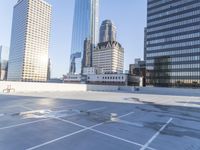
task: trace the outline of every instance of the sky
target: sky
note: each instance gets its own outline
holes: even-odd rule
[[[117,41],[123,45],[125,51],[124,60],[124,70],[128,70],[129,64],[134,63],[135,58],[143,58],[144,36],[144,28],[146,25],[146,6],[147,0],[100,0],[100,25],[103,20],[108,19],[113,21],[117,28]],[[74,4],[75,0],[45,0],[52,5],[53,10],[52,15],[52,24],[50,44],[49,52],[49,56],[51,60],[52,73],[52,77],[61,77],[69,71],[69,64],[71,41],[73,22]],[[16,4],[17,0],[0,0],[0,19],[1,17],[0,26],[0,44],[9,47],[10,45],[10,41],[12,21],[13,6]]]

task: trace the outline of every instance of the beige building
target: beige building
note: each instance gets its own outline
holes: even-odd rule
[[[48,54],[50,34],[51,22],[51,6],[46,1],[42,0],[18,0],[17,4],[14,7],[13,17],[12,30],[10,50],[10,54],[8,68],[8,80],[15,81],[26,81],[41,82],[45,82],[47,79]]]
[[[93,67],[96,67],[101,69],[103,74],[108,73],[123,73],[124,61],[124,50],[120,43],[119,43],[115,41],[107,41],[109,42],[105,42],[99,43],[93,52]]]
[[[87,83],[90,84],[105,85],[127,85],[128,83],[128,75],[124,74],[89,74],[91,75],[87,75]]]

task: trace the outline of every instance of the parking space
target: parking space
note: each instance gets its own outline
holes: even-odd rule
[[[185,106],[176,103],[178,98],[174,97],[174,103],[172,97],[161,97],[166,103],[162,105],[154,100],[148,101],[148,96],[143,94],[139,95],[123,93],[119,94],[113,93],[103,93],[85,92],[76,94],[72,93],[57,93],[63,96],[59,98],[54,96],[47,96],[42,92],[38,98],[38,93],[27,95],[4,95],[0,96],[0,149],[7,150],[32,150],[36,149],[45,150],[53,150],[57,149],[62,150],[68,149],[69,150],[92,150],[96,149],[111,150],[174,150],[200,150],[200,111],[198,106],[190,105],[189,101],[184,101],[187,97],[182,97]],[[167,105],[167,98],[169,98],[171,104]],[[190,101],[192,101],[191,96]]]

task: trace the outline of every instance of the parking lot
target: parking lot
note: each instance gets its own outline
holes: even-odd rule
[[[0,149],[3,150],[90,150],[175,150],[200,150],[200,97],[160,95],[102,92],[87,92],[51,93],[45,92],[43,93],[20,93],[9,95],[0,95]]]

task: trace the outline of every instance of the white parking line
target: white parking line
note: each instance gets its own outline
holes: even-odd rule
[[[4,127],[0,127],[0,130],[3,130],[13,128],[22,126],[36,123],[48,120],[54,119],[56,118],[47,118],[38,120],[35,121],[27,122],[19,124],[12,125]],[[28,107],[25,108],[32,111],[34,109],[32,109]],[[67,116],[67,117],[77,115],[75,114],[71,115]],[[94,108],[93,110],[100,109],[98,108]],[[21,107],[23,107],[22,105]]]
[[[136,145],[141,147],[144,145],[135,142],[124,139],[110,134],[103,132],[102,132],[98,130],[92,128],[94,128],[101,125],[105,123],[105,122],[100,123],[90,127],[87,127],[77,123],[63,119],[59,118],[55,118],[55,119],[68,123],[84,128],[82,129],[77,131],[63,136],[47,142],[35,146],[27,149],[25,150],[33,150],[44,146],[55,142],[63,139],[77,134],[85,131],[88,130],[101,134],[107,136],[111,137],[115,139],[117,139],[130,144]],[[125,116],[127,116],[134,113],[132,112],[129,113],[121,116],[119,117],[122,118]],[[147,148],[151,150],[156,150],[152,148],[147,146]]]
[[[67,123],[68,123],[84,128],[89,128],[85,126],[71,121],[65,119],[59,118],[55,118],[57,117],[53,118]],[[119,118],[123,118],[125,116],[133,114],[135,112],[130,112],[130,113],[117,117]],[[107,122],[111,122],[110,121],[106,121],[101,123],[100,123],[97,125],[95,127],[98,126],[99,126]],[[93,128],[94,128],[94,127],[93,127]]]
[[[48,118],[46,119],[42,119],[34,121],[22,123],[20,124],[12,125],[4,127],[1,127],[0,130],[8,129],[21,126],[32,124],[44,121],[49,120],[52,118]]]
[[[87,110],[88,112],[101,110],[106,109],[106,107],[98,107],[100,108],[96,108]]]
[[[170,118],[166,123],[166,124],[161,127],[158,132],[155,133],[149,140],[140,150],[145,150],[147,147],[148,149],[148,147],[155,139],[160,133],[162,131],[166,128],[173,119],[174,118]]]
[[[143,145],[139,143],[124,139],[120,137],[115,136],[101,131],[94,129],[93,128],[99,126],[104,124],[105,123],[107,122],[103,122],[92,127],[92,128],[90,126],[89,128],[80,124],[78,124],[74,122],[67,120],[59,118],[55,118],[55,119],[68,123],[81,127],[86,129],[86,127],[88,131],[89,130],[103,135],[108,136],[115,139],[120,140],[127,143],[135,145],[142,147]],[[120,116],[119,118],[123,118],[123,116],[127,116],[128,114],[130,115],[134,113],[135,112],[130,112],[132,113],[129,113],[125,115]],[[151,150],[155,150],[154,148],[148,147],[147,148]],[[109,122],[111,121],[106,121]]]
[[[111,137],[115,139],[121,140],[121,141],[135,145],[142,147],[143,145],[132,141],[121,138],[107,133],[94,129],[93,130],[94,126],[93,128],[89,128],[87,129],[89,130],[103,135]],[[84,128],[88,128],[86,126],[81,125],[74,122],[69,121],[64,119],[58,118],[54,118],[64,122],[73,124],[74,125]],[[118,117],[121,118],[122,118],[129,115],[133,114],[135,112],[131,112],[129,113]],[[103,123],[101,123],[95,126],[96,127],[101,125],[105,123],[104,121]],[[154,148],[148,147],[147,148],[151,150],[155,150]],[[108,120],[107,122],[109,122]]]
[[[49,108],[50,109],[56,109],[67,108],[81,106],[87,104],[87,102],[83,102],[85,103],[81,103],[73,105],[65,106],[61,106]]]
[[[91,128],[93,128],[101,124],[103,123],[101,123],[99,124],[97,124],[93,126],[89,127],[87,127],[83,129],[77,131],[63,136],[55,139],[41,144],[27,149],[25,150],[33,150],[44,146],[55,142],[63,139],[77,134],[85,131]]]
[[[135,142],[124,139],[110,134],[104,132],[94,129],[89,129],[91,130],[98,133],[111,137],[115,139],[117,139],[121,141],[123,141],[127,143],[128,143],[142,147],[143,145]]]
[[[27,149],[25,150],[33,150],[41,147],[55,142],[71,136],[85,131],[88,130],[92,129],[93,128],[101,125],[105,123],[105,122],[100,123],[90,127],[88,127],[75,123],[64,119],[58,118],[53,118],[56,119],[69,123],[70,123],[74,125],[76,125],[80,127],[85,128],[78,131],[65,135],[59,138],[57,138],[55,139],[41,144]],[[126,115],[131,114],[134,112],[129,113],[122,116],[128,116]]]
[[[134,112],[130,112],[124,115],[119,116],[118,118],[120,118],[120,119],[130,115],[136,113]]]
[[[141,128],[145,126],[142,124],[131,122],[123,120],[120,120],[117,122],[121,123],[133,126],[140,127]]]
[[[26,149],[27,150],[33,150],[41,147],[55,142],[63,139],[71,136],[82,132],[88,129],[82,129],[80,130],[79,130],[70,134],[68,134],[64,136],[58,138],[44,143],[30,148]]]
[[[142,147],[143,145],[139,143],[138,143],[128,140],[115,136],[101,131],[94,129],[88,129],[97,133],[99,133],[103,135],[108,136],[110,137],[124,142],[135,145]],[[156,150],[154,148],[148,147],[147,148],[151,150]]]
[[[72,124],[76,126],[78,126],[82,128],[87,128],[87,127],[76,123],[65,119],[59,118],[54,118],[54,119],[62,121],[66,123]]]

